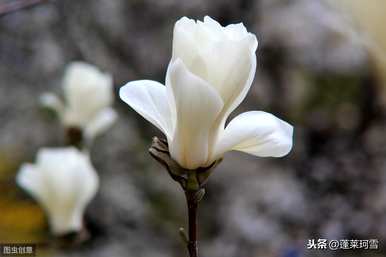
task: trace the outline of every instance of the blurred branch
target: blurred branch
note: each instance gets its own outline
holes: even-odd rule
[[[4,16],[11,13],[24,9],[33,7],[37,5],[42,4],[49,1],[50,0],[15,0],[1,4],[0,5],[0,17]]]

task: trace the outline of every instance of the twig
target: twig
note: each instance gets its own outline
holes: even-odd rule
[[[197,213],[198,207],[198,202],[195,196],[197,192],[195,191],[191,192],[187,191],[185,192],[188,208],[188,220],[189,232],[188,230],[189,236],[187,246],[189,254],[190,257],[198,257],[197,235],[197,223],[198,217]]]
[[[33,7],[37,5],[42,4],[45,2],[47,2],[50,0],[15,0],[2,4],[0,4],[0,17],[4,16],[11,13],[24,9]]]

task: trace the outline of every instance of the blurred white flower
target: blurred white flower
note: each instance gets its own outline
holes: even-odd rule
[[[73,62],[68,65],[63,80],[64,102],[55,95],[50,93],[46,93],[41,96],[41,102],[44,106],[55,110],[58,114],[63,124],[67,127],[74,127],[82,129],[85,137],[91,139],[107,130],[113,124],[117,118],[117,114],[111,107],[113,100],[113,83],[112,78],[109,74],[100,72],[96,67],[86,63],[78,62]]]
[[[68,148],[44,148],[38,151],[36,164],[23,164],[19,171],[16,179],[19,186],[20,186],[32,195],[46,211],[51,229],[53,234],[60,235],[72,232],[78,231],[82,228],[83,214],[87,205],[95,195],[99,186],[99,180],[97,174],[90,161],[88,154],[81,152],[75,148],[70,147]]]
[[[246,112],[236,117],[225,127],[226,120],[231,112],[242,102],[250,88],[255,74],[257,41],[255,35],[248,32],[242,23],[223,27],[217,22],[206,15],[204,22],[192,20],[184,17],[177,21],[174,28],[173,53],[166,73],[166,86],[154,81],[142,80],[130,82],[120,89],[120,98],[145,118],[156,126],[166,135],[169,145],[171,156],[182,166],[189,169],[193,169],[209,165],[228,151],[236,150],[263,157],[269,156],[278,157],[286,155],[292,149],[292,141],[293,127],[287,123],[268,113],[257,111]]]

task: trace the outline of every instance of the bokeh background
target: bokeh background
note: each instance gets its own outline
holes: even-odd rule
[[[92,160],[101,178],[100,191],[87,210],[86,223],[91,237],[81,245],[60,247],[52,243],[44,213],[31,197],[16,186],[14,177],[22,162],[34,160],[37,150],[42,147],[64,145],[63,129],[57,120],[53,119],[39,108],[39,96],[45,91],[60,92],[64,67],[71,61],[80,60],[93,64],[114,75],[115,92],[127,81],[146,78],[163,82],[171,51],[173,24],[182,16],[201,19],[208,14],[224,25],[241,21],[259,40],[257,73],[253,86],[246,99],[234,114],[253,109],[268,111],[295,125],[294,149],[283,159],[262,159],[235,152],[229,153],[211,178],[200,211],[200,248],[203,257],[240,257],[361,256],[378,257],[386,255],[386,59],[385,0],[364,1],[354,0],[327,1],[291,0],[188,1],[168,0],[56,0],[0,17],[0,243],[15,242],[39,242],[38,256],[106,256],[161,257],[184,256],[185,249],[178,235],[178,227],[185,226],[186,213],[184,196],[179,187],[147,153],[152,136],[161,134],[116,97],[114,107],[119,111],[119,119],[114,127],[96,141],[91,151]],[[380,250],[306,251],[307,239],[380,239]],[[14,0],[0,0],[0,5]]]

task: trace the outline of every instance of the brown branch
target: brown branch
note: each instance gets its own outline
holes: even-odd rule
[[[197,191],[189,192],[191,191],[187,191],[185,192],[188,208],[188,233],[189,235],[187,245],[188,250],[189,254],[190,257],[198,257],[197,235],[197,230],[198,212],[198,202],[195,196],[197,193]]]
[[[0,4],[0,17],[4,16],[11,13],[24,9],[33,7],[37,5],[42,4],[49,1],[50,0],[14,0],[3,4]]]

